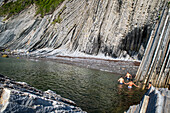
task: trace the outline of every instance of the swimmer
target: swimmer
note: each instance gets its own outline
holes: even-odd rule
[[[133,84],[135,87],[140,87],[138,86],[132,82],[132,80],[129,81],[131,82],[125,83],[124,81],[124,84],[128,85],[128,88],[132,88]]]
[[[122,76],[121,75],[121,79],[120,77],[118,81],[121,85],[122,84],[124,83],[124,80]]]
[[[126,76],[124,77],[127,77],[127,80],[130,80],[130,77],[132,80],[132,75],[131,74],[127,72]]]

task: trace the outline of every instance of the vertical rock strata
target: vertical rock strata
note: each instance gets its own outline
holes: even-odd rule
[[[164,6],[164,10],[161,13],[160,20],[155,23],[154,28],[149,39],[147,47],[143,58],[137,73],[135,78],[136,78],[137,81],[143,81],[144,84],[149,84],[147,83],[152,82],[153,85],[159,87],[168,87],[170,84],[170,34],[170,26],[169,22],[170,18],[169,19],[170,14],[169,5],[167,2]]]
[[[158,88],[160,89],[153,87],[151,87],[140,102],[140,104],[136,105],[130,106],[127,112],[125,113],[169,113],[170,111],[170,91],[166,88]],[[145,101],[146,99],[147,101],[147,102]],[[145,106],[147,107],[144,107]]]
[[[63,49],[72,52],[77,51],[92,55],[97,55],[100,53],[116,58],[123,58],[121,57],[128,58],[141,59],[145,50],[148,38],[152,29],[152,25],[156,19],[159,19],[159,13],[162,9],[163,5],[166,0],[65,0],[52,14],[46,15],[41,19],[40,15],[35,16],[36,7],[33,5],[19,14],[14,16],[8,20],[3,21],[4,18],[0,17],[0,46],[6,46],[12,49],[25,49],[30,51],[45,48]]]

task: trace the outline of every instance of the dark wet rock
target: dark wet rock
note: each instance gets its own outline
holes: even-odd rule
[[[5,51],[5,47],[0,47],[0,52],[3,51]]]
[[[0,96],[1,94],[0,103],[0,111],[4,113],[10,113],[11,111],[15,113],[21,112],[38,113],[56,112],[59,113],[64,112],[77,113],[85,113],[85,111],[82,111],[81,108],[75,106],[76,104],[72,101],[68,99],[64,98],[50,90],[43,92],[35,88],[30,86],[27,84],[23,82],[16,82],[2,75],[0,75]]]
[[[170,113],[170,90],[167,89],[169,88],[159,88],[151,87],[148,91],[143,98],[141,102],[139,103],[141,104],[130,106],[127,112],[128,113],[142,113],[140,112],[145,113]],[[145,101],[145,96],[148,98],[148,102]],[[145,108],[142,106],[145,106],[146,104],[146,108],[145,110],[141,108]],[[144,112],[141,111],[146,111]]]

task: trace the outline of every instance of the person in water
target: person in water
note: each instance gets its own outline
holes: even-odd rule
[[[150,81],[149,84],[147,88],[147,89],[151,89],[150,88],[152,85]]]
[[[130,80],[130,77],[132,80],[132,75],[131,74],[127,72],[126,76],[124,76],[128,79],[126,80]]]
[[[131,80],[127,83],[124,82],[124,84],[128,85],[128,88],[132,88],[133,84],[135,87],[140,87],[138,86],[131,81],[133,80]]]
[[[122,76],[121,75],[121,79],[120,77],[118,81],[121,85],[122,84],[124,83],[124,80]]]

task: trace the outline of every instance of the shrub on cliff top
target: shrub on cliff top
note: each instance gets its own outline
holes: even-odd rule
[[[0,8],[0,15],[3,16],[7,15],[7,18],[11,17],[11,16],[19,13],[26,8],[30,6],[30,5],[35,3],[37,7],[37,11],[36,14],[41,14],[42,17],[46,14],[52,13],[59,4],[65,0],[18,0],[14,2],[13,1],[9,2],[6,1]]]
[[[29,6],[33,3],[33,0],[18,0],[15,2],[7,2],[3,4],[0,8],[0,15],[3,16],[7,15],[7,19],[8,18],[13,15],[17,14]]]

